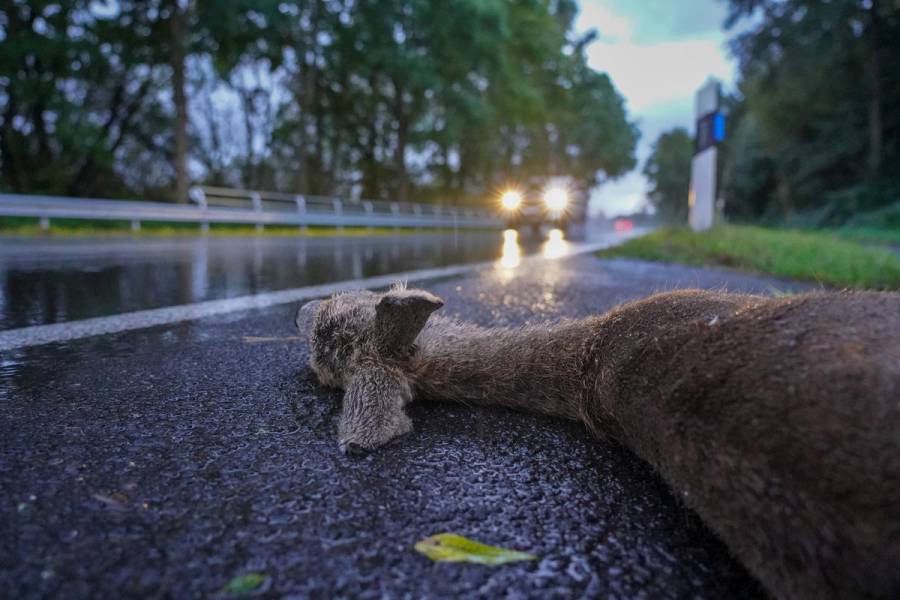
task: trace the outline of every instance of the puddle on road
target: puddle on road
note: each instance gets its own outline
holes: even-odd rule
[[[55,323],[210,300],[225,299],[260,293],[428,268],[495,260],[501,269],[514,270],[526,255],[538,253],[549,259],[564,256],[573,245],[557,228],[536,235],[512,230],[507,231],[384,235],[361,237],[132,238],[101,239],[0,237],[0,330]]]
[[[45,324],[244,295],[413,270],[497,259],[503,246],[501,231],[434,234],[404,234],[393,236],[306,238],[225,238],[53,239],[0,238],[0,330]],[[520,253],[538,252],[543,240],[527,237],[516,242]]]

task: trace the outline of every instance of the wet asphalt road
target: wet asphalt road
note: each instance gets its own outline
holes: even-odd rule
[[[116,237],[108,238],[0,236],[0,330],[62,322],[140,310],[226,298],[396,272],[496,259],[505,242],[501,231],[461,233],[406,233],[393,235],[349,236],[141,237]],[[522,253],[538,252],[546,241],[523,236],[516,242]]]
[[[300,598],[456,597],[529,598],[612,597],[620,598],[761,597],[760,588],[694,516],[682,509],[648,467],[617,445],[592,439],[580,425],[501,409],[477,409],[454,405],[412,405],[415,432],[362,459],[341,456],[334,441],[340,394],[319,387],[307,367],[307,347],[297,340],[247,339],[293,336],[291,305],[14,352],[16,368],[0,375],[0,595],[10,597],[118,598],[125,597],[195,598],[212,596],[234,576],[256,571],[268,577],[258,596]],[[689,286],[764,292],[792,290],[791,284],[725,272],[580,256],[517,269],[487,268],[475,274],[426,286],[445,298],[445,312],[485,324],[501,325],[590,314],[654,291]],[[411,548],[420,539],[443,530],[530,552],[540,560],[499,567],[432,563]]]

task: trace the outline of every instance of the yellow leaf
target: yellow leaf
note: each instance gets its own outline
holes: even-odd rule
[[[466,562],[490,565],[498,565],[512,562],[537,559],[533,555],[518,551],[483,544],[452,533],[441,533],[429,537],[417,543],[414,549],[434,561],[441,562]]]
[[[242,596],[252,593],[258,589],[267,579],[265,575],[258,573],[247,573],[247,574],[233,578],[219,592],[229,596]]]

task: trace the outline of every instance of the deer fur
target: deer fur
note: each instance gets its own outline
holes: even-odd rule
[[[337,439],[342,452],[353,453],[373,449],[413,429],[403,407],[414,398],[503,406],[581,421],[597,436],[617,440],[655,468],[674,493],[708,525],[777,598],[900,598],[900,295],[872,292],[807,294],[777,298],[690,290],[659,294],[615,308],[604,315],[546,325],[493,329],[431,315],[443,302],[429,292],[396,287],[387,293],[351,292],[300,308],[296,324],[310,335],[311,365],[322,383],[346,390]]]

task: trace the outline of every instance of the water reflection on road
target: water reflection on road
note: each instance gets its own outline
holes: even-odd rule
[[[522,254],[522,249],[519,244],[518,237],[518,231],[509,229],[503,232],[503,243],[501,249],[501,255],[498,261],[498,267],[502,269],[513,269],[520,265]]]
[[[558,229],[553,229],[549,231],[548,237],[541,250],[542,254],[545,258],[552,259],[559,258],[566,255],[569,249],[570,243],[565,239],[562,231]]]
[[[570,244],[558,229],[536,236],[509,230],[503,232],[381,235],[368,237],[126,238],[105,239],[0,237],[0,330],[210,300],[445,265],[495,260],[500,269],[515,269],[526,254],[539,253],[551,259],[565,254]]]

